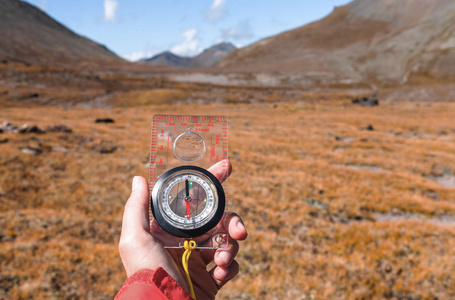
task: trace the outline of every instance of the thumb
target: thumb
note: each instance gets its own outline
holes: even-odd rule
[[[123,218],[122,229],[122,236],[126,236],[133,237],[144,233],[144,231],[150,234],[149,205],[149,187],[147,182],[144,177],[138,176],[133,177],[132,192],[125,206]]]

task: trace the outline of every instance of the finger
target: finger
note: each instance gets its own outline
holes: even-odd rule
[[[234,260],[229,266],[229,267],[225,268],[218,266],[214,267],[210,272],[219,289],[220,289],[230,280],[236,276],[239,272],[239,266],[238,262]]]
[[[210,172],[222,183],[228,178],[232,171],[232,167],[231,163],[227,160],[223,160],[211,166],[208,170]]]
[[[235,258],[238,253],[239,249],[239,245],[237,241],[232,239],[230,239],[229,244],[226,248],[217,250],[214,256],[214,260],[215,264],[221,267],[227,268]]]
[[[248,235],[247,231],[241,219],[237,214],[233,213],[226,213],[225,217],[226,221],[222,220],[216,227],[213,232],[224,232],[228,231],[228,235],[230,236],[229,241],[229,245],[233,243],[234,240],[245,240]],[[205,250],[200,252],[203,258],[205,263],[208,264],[214,259],[214,255],[216,254],[215,250]],[[210,239],[212,237],[205,235],[196,239],[198,245],[201,241]],[[228,224],[225,228],[224,224]]]
[[[244,240],[247,238],[248,234],[246,229],[241,219],[237,214],[233,213],[229,213],[228,217],[229,219],[228,226],[228,230],[229,236],[236,240]]]
[[[141,233],[145,232],[149,233],[149,197],[149,188],[147,182],[144,177],[138,176],[134,176],[133,181],[132,192],[125,206],[123,217],[122,230],[122,235],[131,237]]]

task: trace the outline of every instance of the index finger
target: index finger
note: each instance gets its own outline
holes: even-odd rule
[[[228,178],[232,171],[232,166],[230,162],[226,159],[226,160],[219,161],[219,162],[211,166],[208,170],[210,172],[222,183]]]

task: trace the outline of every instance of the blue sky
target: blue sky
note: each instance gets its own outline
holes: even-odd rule
[[[184,56],[192,56],[217,43],[224,41],[231,42],[238,47],[242,47],[264,38],[308,23],[319,19],[330,13],[334,7],[346,4],[350,0],[279,0],[171,0],[162,1],[150,0],[28,0],[28,2],[41,8],[52,17],[76,32],[106,46],[120,56],[132,60],[148,57],[169,49],[176,54]]]

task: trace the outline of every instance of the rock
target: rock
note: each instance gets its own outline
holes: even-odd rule
[[[359,129],[361,130],[374,131],[374,129],[373,125],[370,124],[365,127]]]
[[[65,125],[61,124],[59,125],[51,126],[47,126],[45,129],[46,132],[55,132],[68,133],[72,133],[73,131],[72,129]]]
[[[37,126],[36,125],[30,126],[28,124],[24,124],[18,131],[20,133],[34,133],[41,134],[46,132],[42,130]]]
[[[380,105],[379,104],[379,100],[374,97],[368,98],[370,97],[365,97],[361,98],[356,98],[352,99],[352,103],[355,104],[363,106],[369,106],[371,107]]]
[[[114,123],[115,121],[111,118],[98,118],[93,122],[98,123]]]
[[[4,138],[0,139],[0,144],[6,143],[10,140],[7,138]]]
[[[116,151],[117,150],[117,146],[109,145],[102,145],[100,148],[99,152],[102,154],[110,154]]]
[[[39,154],[43,152],[42,149],[29,147],[26,147],[21,149],[21,153],[26,154],[31,154],[35,155]]]
[[[1,129],[5,132],[17,132],[17,127],[12,125],[12,124],[7,121],[6,121],[0,126],[0,130]]]
[[[68,150],[68,148],[60,146],[54,146],[53,148],[52,146],[52,151],[61,152],[67,152]]]
[[[308,198],[306,199],[301,199],[302,202],[304,202],[308,203],[311,207],[315,207],[320,208],[327,210],[329,208],[329,204],[323,202],[312,198]],[[322,192],[323,194],[323,191]]]
[[[39,97],[39,93],[35,93],[37,92],[29,94],[29,97],[32,98],[38,98]]]

